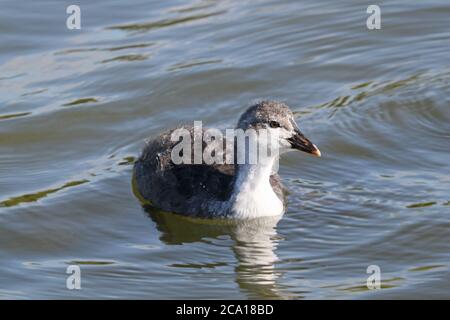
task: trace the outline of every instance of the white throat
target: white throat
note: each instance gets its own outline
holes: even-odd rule
[[[234,217],[244,219],[262,217],[281,215],[284,211],[284,207],[282,202],[275,193],[270,183],[270,177],[274,163],[278,161],[278,157],[272,157],[256,164],[241,164],[236,167],[236,179],[234,184],[233,193],[231,197],[231,210]]]

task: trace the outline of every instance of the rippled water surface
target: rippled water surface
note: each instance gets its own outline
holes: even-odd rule
[[[82,30],[66,29],[66,1],[5,1],[1,2],[0,28],[0,298],[272,298],[289,299],[312,298],[450,298],[450,58],[450,4],[446,1],[382,1],[382,30],[369,31],[366,27],[368,1],[140,1],[108,1],[108,5],[81,0]],[[245,106],[257,98],[281,99],[292,107],[302,130],[320,147],[323,157],[319,159],[298,153],[287,154],[281,161],[281,175],[290,192],[288,209],[281,221],[259,221],[228,224],[191,220],[166,213],[144,210],[131,191],[132,163],[142,147],[144,138],[181,123],[203,120],[207,126],[232,127]],[[67,265],[79,264],[82,275],[82,290],[66,290]],[[367,290],[367,266],[379,265],[382,276],[382,290]]]

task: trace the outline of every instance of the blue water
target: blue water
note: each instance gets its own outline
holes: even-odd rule
[[[66,29],[66,1],[2,1],[0,19],[0,298],[205,298],[354,299],[377,298],[449,298],[450,224],[450,102],[449,25],[450,7],[448,1],[405,2],[392,0],[381,3],[381,30],[367,30],[366,23],[368,2],[342,1],[138,1],[78,2],[81,8],[81,30]],[[132,164],[146,138],[179,124],[202,120],[207,126],[232,127],[248,103],[260,98],[280,99],[292,107],[302,131],[318,145],[323,155],[320,159],[293,152],[282,159],[280,173],[290,192],[288,210],[279,222],[229,225],[188,220],[171,214],[145,211],[131,191]],[[81,290],[67,290],[67,266],[78,265],[81,269]],[[367,290],[368,266],[377,265],[381,271],[381,290]]]

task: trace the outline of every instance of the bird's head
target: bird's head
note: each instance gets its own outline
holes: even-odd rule
[[[321,153],[317,147],[301,132],[295,120],[292,112],[288,106],[280,102],[272,101],[261,101],[246,110],[239,119],[237,127],[244,130],[253,129],[259,132],[266,131],[272,138],[276,137],[275,143],[280,153],[294,150],[298,150],[320,157]]]

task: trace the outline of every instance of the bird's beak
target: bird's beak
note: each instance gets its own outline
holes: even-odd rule
[[[321,153],[319,149],[309,140],[297,129],[296,129],[294,134],[291,138],[287,139],[290,143],[292,148],[295,149],[320,157]]]

